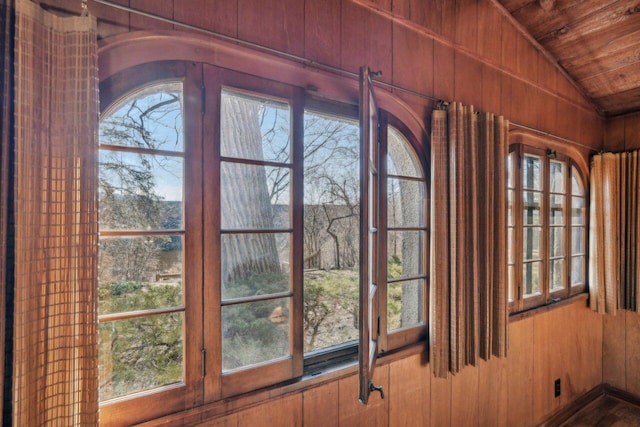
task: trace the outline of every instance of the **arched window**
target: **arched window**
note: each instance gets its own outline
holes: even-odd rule
[[[584,179],[574,159],[554,149],[515,143],[511,148],[508,160],[508,190],[509,210],[508,221],[510,302],[512,311],[519,311],[546,304],[581,292],[585,290],[586,238],[586,199]]]
[[[360,169],[362,155],[357,105],[347,96],[341,101],[307,93],[298,87],[200,63],[167,62],[145,64],[122,71],[101,83],[102,111],[100,130],[100,259],[99,302],[101,419],[107,424],[111,421],[138,422],[283,382],[318,374],[337,363],[355,361],[358,352],[360,279],[363,271],[361,252],[361,207],[368,202],[380,215],[380,244],[372,263],[379,271],[378,349],[383,353],[420,341],[426,332],[427,258],[427,192],[424,153],[404,124],[387,111],[380,111],[380,187],[371,192],[362,192]]]

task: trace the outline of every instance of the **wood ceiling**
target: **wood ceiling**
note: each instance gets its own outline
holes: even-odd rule
[[[609,117],[640,110],[640,0],[498,0],[547,52],[551,54],[602,114]]]

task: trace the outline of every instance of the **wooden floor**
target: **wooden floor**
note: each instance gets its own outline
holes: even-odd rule
[[[595,426],[602,427],[614,427],[640,426],[640,407],[608,395],[603,395],[587,406],[562,425],[564,427],[572,426],[577,427]]]

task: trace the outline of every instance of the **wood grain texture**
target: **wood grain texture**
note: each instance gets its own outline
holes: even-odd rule
[[[431,397],[430,404],[430,420],[432,426],[447,426],[451,425],[452,389],[452,377],[444,378],[438,378],[431,376],[431,388],[430,393]]]
[[[135,9],[140,10],[159,16],[170,19],[173,19],[173,0],[130,0],[130,6]],[[130,23],[132,30],[168,30],[173,29],[173,24],[150,18],[136,14],[131,14]]]
[[[339,424],[342,426],[359,426],[363,427],[378,426],[387,426],[389,421],[389,402],[391,398],[389,391],[389,365],[377,367],[374,373],[374,383],[379,386],[382,386],[385,391],[385,399],[381,399],[380,394],[376,393],[371,394],[367,405],[361,404],[358,400],[358,377],[354,375],[343,379],[339,380],[339,393],[340,397],[339,414]]]
[[[296,427],[302,426],[302,394],[294,395],[274,400],[251,408],[238,413],[238,427],[252,427],[256,426],[273,427],[287,426]]]
[[[125,11],[94,2],[90,0],[87,3],[89,12],[98,18],[98,39],[104,39],[116,35],[124,33],[129,31],[129,13]],[[129,0],[114,0],[114,3],[125,6],[129,6]]]
[[[475,367],[471,366],[467,366],[460,372],[453,376],[451,388],[451,426],[479,426],[479,370]]]
[[[264,0],[260,1],[250,0],[238,0],[238,37],[257,44],[301,56],[304,50],[304,3],[297,0]]]
[[[389,395],[389,427],[429,426],[430,422],[428,407],[425,403],[430,401],[430,377],[429,366],[424,363],[420,354],[391,363],[389,367],[390,384]]]
[[[519,34],[514,26],[509,22],[507,18],[503,17],[502,19],[501,32],[501,63],[503,68],[510,71],[516,71],[517,49],[517,39]]]
[[[477,7],[477,51],[480,56],[485,59],[491,64],[500,65],[502,50],[501,42],[502,36],[502,16],[495,6],[488,0],[478,0]]]
[[[341,38],[341,0],[305,0],[305,24],[304,28],[305,32],[305,57],[312,60],[325,64],[335,66],[340,66]]]
[[[640,316],[635,313],[627,311],[626,313],[626,346],[625,350],[626,358],[626,391],[635,395],[640,395]]]
[[[440,99],[447,100],[453,100],[455,88],[454,85],[454,49],[444,45],[437,41],[434,41],[434,96]]]
[[[640,114],[636,114],[634,115],[625,117],[625,149],[628,150],[640,149]]]
[[[624,151],[625,147],[625,117],[620,117],[607,120],[604,129],[604,144],[603,149],[606,151],[617,152]],[[607,323],[605,319],[605,326]]]
[[[441,1],[435,0],[394,0],[392,5],[394,13],[416,24],[427,28],[436,33],[440,33],[442,25],[442,5]]]
[[[200,0],[196,8],[193,2],[179,1],[174,0],[174,15],[176,20],[180,22],[185,22],[195,26],[201,28],[231,36],[237,37],[238,33],[238,0]]]
[[[469,56],[456,50],[455,59],[455,77],[454,82],[455,87],[454,100],[469,105],[475,106],[477,110],[481,109],[482,101],[482,85],[483,79],[482,64]]]
[[[455,0],[455,43],[464,47],[473,53],[477,53],[478,25],[472,25],[477,22],[477,0]]]
[[[492,358],[490,361],[481,361],[479,366],[478,403],[479,412],[478,415],[479,425],[483,426],[506,427],[508,420],[508,382],[507,359]]]
[[[339,426],[339,397],[338,382],[334,381],[305,391],[303,393],[303,423],[305,427],[310,427]]]
[[[534,351],[534,318],[526,318],[509,325],[509,351],[507,359],[508,381],[508,426],[529,426],[533,424],[534,417],[533,408]]]
[[[433,96],[434,79],[433,64],[434,52],[433,39],[425,37],[413,30],[399,24],[394,24],[393,29],[393,83],[398,86],[412,90],[429,96]]]
[[[491,112],[495,114],[504,114],[502,108],[502,82],[500,73],[495,69],[486,65],[482,65],[482,100],[481,105],[484,111]]]
[[[342,68],[357,73],[361,65],[367,65],[377,71],[383,71],[380,80],[390,83],[392,79],[392,25],[390,21],[369,9],[349,1],[342,1],[342,43],[341,60]]]

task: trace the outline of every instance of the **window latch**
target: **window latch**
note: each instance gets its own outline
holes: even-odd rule
[[[375,386],[373,382],[371,380],[369,383],[369,392],[371,393],[375,391],[379,392],[382,400],[383,398],[384,400],[384,396],[383,387],[381,386]]]

